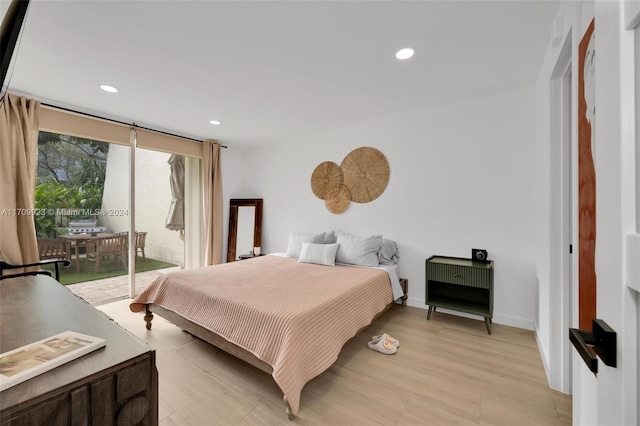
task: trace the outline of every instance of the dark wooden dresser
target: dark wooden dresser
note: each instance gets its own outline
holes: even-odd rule
[[[158,377],[155,361],[155,352],[142,341],[118,325],[106,315],[92,307],[52,278],[45,276],[34,276],[0,280],[0,354],[68,330],[106,339],[106,346],[5,390],[0,393],[0,425],[158,425]]]

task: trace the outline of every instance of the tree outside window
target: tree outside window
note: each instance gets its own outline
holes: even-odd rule
[[[35,206],[39,214],[35,215],[36,232],[39,237],[53,237],[63,232],[69,220],[93,218],[96,212],[101,210],[109,143],[40,131],[38,145],[38,164],[35,197]]]

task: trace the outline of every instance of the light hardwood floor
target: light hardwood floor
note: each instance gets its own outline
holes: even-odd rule
[[[484,322],[436,312],[427,322],[425,309],[395,306],[346,346],[333,366],[307,384],[302,392],[299,416],[291,423],[285,415],[281,392],[270,376],[189,335],[158,316],[154,319],[152,331],[146,331],[142,314],[131,313],[128,308],[129,299],[97,307],[156,350],[160,401],[160,425],[426,425],[472,424],[513,425],[571,425],[571,397],[549,389],[533,332],[493,323],[492,336],[486,333]],[[369,337],[385,332],[397,338],[402,344],[396,355],[383,355],[367,348]]]

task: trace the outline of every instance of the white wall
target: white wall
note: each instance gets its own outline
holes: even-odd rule
[[[537,309],[536,300],[538,292],[535,274],[534,129],[535,99],[532,87],[483,99],[414,114],[309,136],[295,142],[253,151],[247,155],[245,186],[251,188],[252,196],[264,197],[263,252],[285,252],[290,232],[321,232],[335,229],[364,236],[380,233],[399,242],[401,275],[409,279],[409,304],[425,308],[424,259],[436,254],[469,258],[471,248],[485,248],[495,263],[495,322],[532,329]],[[361,204],[352,203],[346,212],[335,216],[325,208],[323,201],[315,197],[310,188],[310,178],[315,166],[324,161],[340,162],[351,150],[363,146],[375,147],[385,155],[390,165],[390,181],[384,193],[371,203]]]
[[[222,262],[226,262],[227,257],[228,237],[229,207],[229,200],[233,198],[261,198],[261,195],[253,189],[250,189],[255,180],[254,178],[255,174],[246,164],[247,150],[232,146],[230,146],[226,149],[222,148],[221,155],[221,161],[223,188],[223,211],[224,215],[223,219],[224,229]]]

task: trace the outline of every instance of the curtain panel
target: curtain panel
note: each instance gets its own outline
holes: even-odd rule
[[[206,140],[203,144],[204,213],[205,231],[205,266],[222,263],[223,233],[223,210],[222,181],[220,151],[221,145],[214,141]]]
[[[21,264],[38,262],[39,258],[34,220],[35,190],[37,162],[40,102],[7,93],[0,104],[0,259],[11,264]]]

